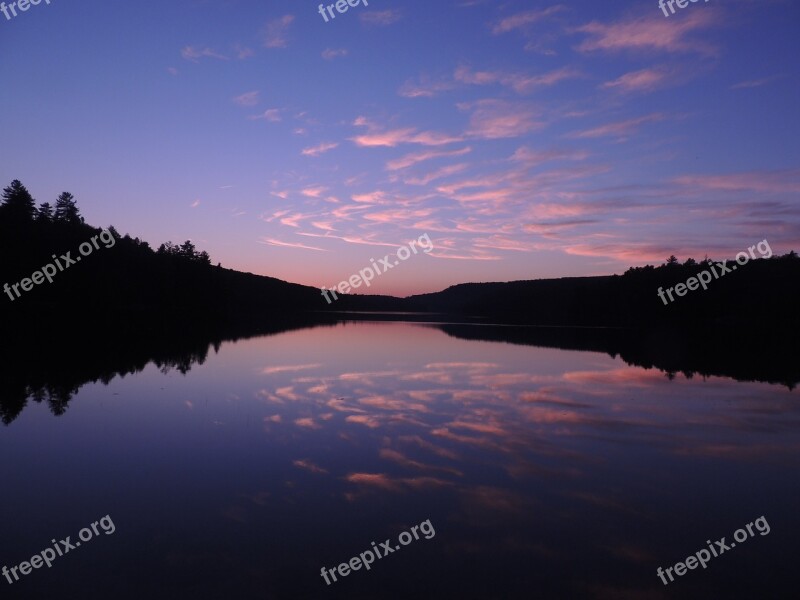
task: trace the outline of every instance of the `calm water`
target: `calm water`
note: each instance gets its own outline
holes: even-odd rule
[[[0,450],[3,456],[0,537],[0,565],[14,566],[61,540],[109,514],[117,530],[100,535],[11,585],[0,579],[3,597],[12,598],[429,598],[796,598],[800,408],[798,393],[781,386],[719,378],[668,379],[660,370],[636,368],[603,354],[458,339],[425,324],[364,322],[306,329],[224,345],[185,374],[148,365],[143,372],[81,387],[62,416],[54,416],[44,403],[30,403],[14,422],[0,428]],[[656,574],[725,536],[729,545],[736,530],[764,515],[770,534],[758,534],[665,587]],[[369,549],[429,519],[436,535],[423,537],[328,586],[319,574]]]

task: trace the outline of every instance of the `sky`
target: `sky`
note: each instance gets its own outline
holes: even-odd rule
[[[413,255],[360,291],[400,295],[436,291],[457,283],[622,273],[630,266],[663,263],[667,256],[727,258],[766,238],[776,254],[800,249],[800,69],[800,5],[794,0],[699,0],[666,16],[655,0],[577,0],[570,2],[466,0],[368,0],[324,20],[317,1],[179,0],[168,1],[44,0],[8,19],[0,13],[0,186],[20,178],[40,204],[71,191],[89,224],[114,227],[153,244],[190,240],[224,266],[318,287],[331,287],[426,233],[434,250]]]

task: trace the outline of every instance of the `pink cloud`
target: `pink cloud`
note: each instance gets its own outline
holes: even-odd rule
[[[468,66],[459,66],[454,75],[454,79],[462,83],[474,85],[484,85],[497,83],[510,87],[519,93],[526,93],[538,88],[551,86],[561,81],[580,77],[581,73],[573,68],[565,67],[540,75],[530,75],[522,73],[508,73],[501,71],[489,72],[485,71],[481,72],[472,71]]]
[[[323,59],[328,60],[334,60],[335,58],[347,56],[349,50],[343,49],[336,49],[328,48],[323,51],[321,55]]]
[[[623,137],[635,132],[642,124],[664,120],[666,117],[660,113],[652,113],[652,114],[619,122],[611,123],[591,129],[580,132],[569,134],[568,137],[577,138],[594,138],[610,136],[618,136]]]
[[[290,216],[280,218],[279,221],[282,225],[293,227],[299,227],[299,222],[308,218],[310,218],[310,215],[305,215],[297,213]]]
[[[604,83],[600,87],[604,89],[614,89],[624,93],[641,92],[648,92],[663,86],[667,81],[668,71],[662,68],[650,68],[626,73],[615,80]]]
[[[628,243],[620,244],[577,244],[567,247],[563,250],[569,255],[608,258],[627,264],[640,264],[646,262],[660,262],[675,251],[675,243],[666,243],[661,245]]]
[[[345,422],[361,424],[369,428],[378,428],[380,425],[380,421],[376,418],[372,416],[364,415],[353,415],[346,417]]]
[[[351,196],[352,200],[359,203],[372,204],[387,204],[387,195],[385,191],[377,190],[373,192],[361,194],[355,194]]]
[[[234,45],[234,47],[237,59],[244,60],[251,57],[255,55],[255,52],[251,48],[245,47],[238,44]]]
[[[510,158],[511,161],[522,163],[529,167],[537,166],[550,161],[559,160],[585,160],[589,155],[587,152],[574,150],[562,150],[556,149],[544,151],[539,151],[526,147],[519,147]]]
[[[253,120],[265,120],[269,122],[279,122],[282,120],[280,116],[280,109],[269,109],[260,115],[256,115],[248,116],[248,119]]]
[[[765,171],[729,174],[725,175],[693,175],[679,177],[674,180],[679,185],[699,187],[706,189],[729,191],[749,191],[779,193],[800,193],[800,168],[780,171]]]
[[[319,198],[322,194],[326,192],[328,188],[321,186],[315,186],[309,187],[301,190],[301,194],[307,197],[315,198]]]
[[[451,151],[425,151],[407,154],[397,159],[387,162],[386,167],[387,170],[399,170],[407,168],[421,162],[441,157],[460,156],[471,152],[471,147],[466,147],[462,149]]]
[[[263,43],[265,47],[272,48],[280,48],[284,47],[288,44],[287,35],[289,27],[295,18],[293,15],[285,15],[282,17],[268,22],[265,26],[263,32]]]
[[[542,127],[544,123],[537,121],[534,109],[528,105],[510,102],[496,99],[485,99],[472,103],[458,103],[458,108],[464,111],[472,111],[468,135],[475,137],[486,139],[511,138],[520,136]]]
[[[661,13],[640,17],[629,17],[614,23],[606,24],[595,21],[574,29],[578,32],[589,34],[590,38],[581,43],[577,49],[582,52],[599,51],[641,51],[645,50],[675,53],[696,52],[707,54],[715,54],[715,49],[705,42],[687,39],[689,32],[706,29],[719,22],[719,13],[713,14],[711,10],[694,10],[689,13],[682,15],[680,20],[664,19]]]
[[[303,364],[301,365],[290,365],[270,367],[264,368],[261,372],[265,374],[272,374],[288,372],[293,372],[321,367],[321,364]]]
[[[327,250],[320,248],[297,243],[284,242],[282,241],[270,238],[262,238],[258,242],[263,244],[268,245],[283,247],[304,249],[320,251],[327,251]]]
[[[255,106],[259,101],[259,91],[250,91],[233,98],[233,102],[241,106]]]
[[[561,5],[556,5],[545,9],[526,11],[503,19],[496,23],[492,28],[492,33],[496,35],[508,32],[517,29],[524,29],[535,23],[540,21],[560,11],[565,10],[565,6]]]
[[[292,464],[296,467],[307,470],[313,473],[320,474],[326,474],[329,472],[327,470],[318,466],[310,460],[306,459],[297,459],[299,460],[294,460]]]
[[[378,213],[369,213],[364,215],[364,220],[387,223],[401,223],[429,216],[436,210],[430,207],[425,209],[410,210],[404,209],[396,209]]]
[[[443,167],[435,171],[421,177],[404,179],[404,183],[411,185],[426,185],[438,179],[452,175],[460,172],[467,168],[467,162]]]
[[[323,142],[315,146],[307,148],[302,150],[302,155],[307,156],[311,156],[315,157],[335,148],[340,144],[332,142]]]
[[[444,91],[452,90],[455,86],[452,81],[444,80],[431,80],[427,75],[422,75],[418,84],[410,79],[402,85],[398,91],[398,95],[409,98],[433,97]]]
[[[359,117],[354,121],[354,125],[367,127],[369,133],[349,139],[357,145],[363,147],[392,147],[402,144],[417,144],[427,146],[439,146],[461,141],[461,138],[442,133],[429,131],[418,132],[416,128],[409,128],[381,131],[379,127],[373,124],[363,117]]]

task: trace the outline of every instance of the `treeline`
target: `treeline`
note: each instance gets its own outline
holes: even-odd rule
[[[212,266],[208,252],[198,250],[190,240],[178,245],[168,241],[155,250],[145,241],[121,234],[112,226],[107,226],[115,241],[112,247],[101,246],[79,263],[57,274],[52,283],[43,282],[13,301],[7,294],[0,295],[0,336],[42,330],[55,334],[68,330],[72,336],[91,328],[106,331],[143,333],[174,329],[202,328],[212,331],[221,331],[244,322],[280,322],[283,313],[325,308],[318,289]],[[16,180],[4,189],[0,203],[0,285],[18,283],[70,250],[75,258],[79,246],[103,230],[85,223],[74,197],[66,191],[58,196],[54,207],[46,202],[38,206],[30,193],[20,181]]]
[[[780,332],[797,332],[800,327],[800,314],[796,309],[800,293],[800,258],[792,251],[785,255],[752,260],[726,275],[712,279],[706,290],[699,288],[665,305],[658,295],[658,289],[673,287],[709,268],[713,262],[688,260],[681,265],[673,256],[658,268],[652,265],[629,269],[624,275],[456,285],[437,293],[409,297],[410,309],[421,311],[447,312],[499,322],[546,326],[578,326],[704,329],[718,327],[765,328]]]

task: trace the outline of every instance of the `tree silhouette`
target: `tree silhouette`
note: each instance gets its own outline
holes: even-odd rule
[[[19,180],[13,180],[9,186],[4,188],[2,196],[3,202],[0,206],[0,213],[3,217],[13,221],[32,221],[36,212],[36,208],[34,200],[30,193]]]
[[[166,255],[209,266],[211,265],[210,255],[205,251],[197,252],[194,244],[189,240],[178,246],[170,241],[160,245],[157,251],[157,255]]]
[[[180,255],[188,259],[193,260],[195,257],[196,251],[196,247],[190,240],[186,240],[180,247]]]
[[[53,221],[54,217],[53,206],[49,203],[45,201],[39,208],[34,219],[38,222],[42,222],[49,223]]]
[[[68,192],[64,192],[58,196],[56,203],[55,216],[55,221],[73,225],[81,224],[85,221],[80,215],[73,195]]]
[[[679,265],[679,260],[673,255],[672,255],[667,259],[666,264],[669,266],[675,266]]]

